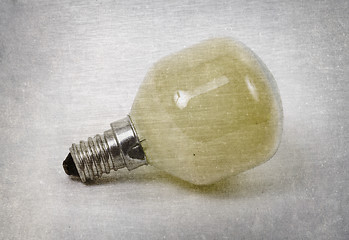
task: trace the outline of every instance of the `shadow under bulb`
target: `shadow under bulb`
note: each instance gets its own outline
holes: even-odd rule
[[[79,176],[82,182],[93,180],[110,171],[125,167],[130,170],[148,164],[179,178],[197,185],[210,184],[228,176],[250,169],[270,159],[276,151],[281,138],[282,126],[282,106],[276,83],[268,69],[253,52],[241,43],[228,38],[220,38],[205,41],[159,60],[150,70],[140,88],[129,116],[111,124],[111,129],[86,141],[82,141],[78,144],[73,144],[63,166],[67,174]]]

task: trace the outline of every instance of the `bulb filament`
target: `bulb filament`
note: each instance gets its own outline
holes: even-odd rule
[[[176,104],[176,106],[180,109],[184,109],[187,105],[190,100],[195,97],[208,92],[216,89],[222,86],[223,86],[229,82],[229,80],[226,76],[222,76],[218,78],[214,78],[213,80],[206,83],[198,87],[191,91],[177,90],[174,95],[174,100]]]

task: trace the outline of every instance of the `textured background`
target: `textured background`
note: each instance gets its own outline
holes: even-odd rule
[[[0,239],[217,239],[349,239],[349,166],[348,162],[349,128],[349,52],[349,1],[123,1],[5,1],[0,3],[0,199]],[[108,129],[109,123],[128,114],[137,89],[150,66],[161,57],[208,38],[230,36],[245,43],[259,55],[270,69],[278,83],[284,107],[284,134],[278,153],[266,164],[212,186],[198,188],[173,178],[150,167],[141,168],[130,173],[122,170],[101,179],[95,184],[85,185],[66,176],[61,166],[71,144]]]

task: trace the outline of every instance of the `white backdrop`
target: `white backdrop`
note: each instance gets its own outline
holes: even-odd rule
[[[349,168],[348,164],[349,122],[348,102],[349,98],[349,56],[348,52],[349,32],[349,1],[106,1],[4,1],[0,3],[0,151],[0,239],[349,239]],[[77,142],[109,128],[109,123],[122,117],[129,112],[138,87],[150,66],[162,57],[208,38],[223,36],[233,37],[243,42],[260,56],[272,72],[279,86],[284,108],[284,132],[279,151],[270,161],[254,169],[211,186],[199,188],[173,178],[149,166],[130,172],[122,170],[105,177],[93,184],[85,185],[66,176],[61,165],[72,142]]]

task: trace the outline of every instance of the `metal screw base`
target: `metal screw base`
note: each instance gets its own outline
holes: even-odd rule
[[[99,178],[104,173],[110,173],[110,170],[116,170],[127,167],[128,171],[147,164],[146,158],[139,140],[134,129],[130,119],[127,115],[127,117],[118,121],[111,123],[111,129],[104,132],[104,135],[97,135],[93,138],[89,137],[87,141],[80,141],[80,144],[72,144],[70,151],[72,157],[79,175],[82,182]]]

